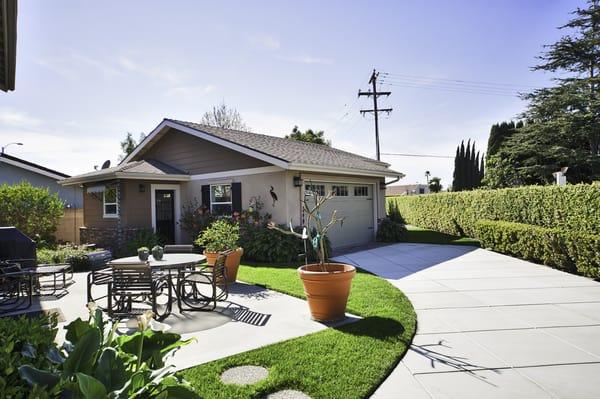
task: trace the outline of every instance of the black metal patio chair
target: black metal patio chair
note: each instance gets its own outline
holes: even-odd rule
[[[131,318],[139,315],[150,308],[160,321],[170,314],[172,293],[169,275],[160,273],[153,273],[148,262],[134,262],[130,263],[111,263],[112,277],[108,284],[108,315],[113,319]]]
[[[86,255],[88,263],[92,269],[87,276],[87,302],[97,302],[108,297],[108,284],[112,278],[112,269],[108,264],[112,259],[112,255],[110,251],[103,251],[93,252]],[[103,287],[104,289],[103,294],[96,295],[94,287]],[[103,308],[99,303],[98,305],[103,309]]]
[[[194,270],[180,270],[178,274],[177,285],[177,295],[178,307],[181,312],[186,311],[211,311],[215,309],[217,305],[217,301],[223,301],[227,299],[228,295],[228,287],[226,270],[225,265],[227,257],[232,251],[228,251],[219,254],[213,266],[203,265],[198,269]]]
[[[0,314],[15,312],[28,309],[32,306],[33,286],[33,278],[31,273],[27,271],[23,271],[19,264],[2,263],[0,266]]]
[[[165,245],[164,248],[164,252],[165,254],[174,253],[193,253],[194,246],[190,244],[188,245]]]

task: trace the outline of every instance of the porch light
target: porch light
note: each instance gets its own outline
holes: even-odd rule
[[[303,183],[303,181],[300,176],[294,176],[293,179],[293,183],[294,187],[302,187]]]

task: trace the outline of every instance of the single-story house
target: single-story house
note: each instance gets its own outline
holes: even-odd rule
[[[260,198],[264,204],[263,212],[271,214],[273,222],[300,225],[304,219],[300,202],[307,188],[324,193],[333,191],[337,194],[326,206],[323,217],[327,218],[334,209],[345,218],[343,226],[337,225],[329,233],[334,248],[362,244],[374,239],[378,218],[385,217],[385,196],[386,178],[397,180],[404,175],[389,168],[389,164],[323,145],[296,141],[289,139],[168,119],[164,120],[117,166],[60,180],[63,186],[80,185],[84,186],[84,225],[81,239],[107,246],[119,245],[141,229],[153,229],[169,242],[182,243],[189,242],[194,238],[185,236],[178,222],[181,216],[182,207],[195,199],[215,213],[230,213],[246,209],[251,201]]]
[[[385,196],[417,195],[430,193],[429,185],[416,183],[417,184],[395,185],[391,185],[387,186]]]
[[[51,192],[56,193],[63,202],[65,206],[65,213],[58,226],[55,236],[58,241],[78,242],[79,238],[79,228],[82,222],[83,194],[82,188],[78,186],[61,186],[57,181],[71,177],[63,173],[29,161],[4,153],[0,155],[0,184],[17,184],[24,181],[29,182],[32,186],[46,188]]]

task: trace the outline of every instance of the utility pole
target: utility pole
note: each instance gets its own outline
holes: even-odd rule
[[[367,113],[374,113],[375,128],[376,148],[376,157],[379,162],[380,159],[379,129],[378,119],[379,112],[385,112],[389,114],[392,110],[392,108],[378,109],[377,98],[382,95],[388,96],[392,93],[389,91],[382,92],[377,90],[377,80],[379,73],[374,69],[368,83],[372,85],[372,91],[363,91],[359,90],[358,96],[373,96],[373,109],[360,110],[360,113],[364,115]]]

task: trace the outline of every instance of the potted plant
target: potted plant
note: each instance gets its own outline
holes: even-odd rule
[[[281,229],[272,222],[268,223],[268,228],[277,230],[285,234],[289,234],[308,241],[317,254],[318,263],[306,264],[298,268],[298,272],[303,284],[312,317],[318,321],[332,321],[344,318],[347,302],[351,287],[351,283],[356,273],[356,267],[346,264],[328,262],[325,247],[325,241],[328,230],[337,223],[343,223],[343,218],[337,217],[337,210],[333,211],[329,222],[325,223],[321,217],[321,209],[326,202],[334,196],[333,192],[323,196],[313,191],[306,191],[304,198],[301,202],[306,218],[306,225],[300,234],[294,231],[290,221],[290,230]]]
[[[164,251],[163,247],[157,245],[152,248],[152,255],[155,260],[158,261],[162,260],[164,252]]]
[[[141,261],[147,261],[149,257],[149,249],[146,247],[141,247],[137,249],[138,257]]]
[[[195,243],[200,246],[204,247],[204,253],[208,265],[212,267],[219,253],[230,250],[237,250],[233,254],[229,256],[226,264],[228,280],[235,279],[239,265],[239,258],[241,258],[241,252],[236,264],[234,264],[235,259],[240,249],[237,245],[240,237],[239,230],[239,224],[231,222],[225,219],[219,219],[213,223],[199,235]]]

